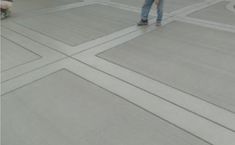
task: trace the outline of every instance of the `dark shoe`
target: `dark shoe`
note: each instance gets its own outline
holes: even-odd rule
[[[137,24],[137,26],[141,26],[148,25],[148,20],[143,20],[141,19]]]

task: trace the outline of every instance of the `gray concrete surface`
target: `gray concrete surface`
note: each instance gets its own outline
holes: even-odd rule
[[[32,61],[40,58],[40,56],[34,53],[29,51],[23,47],[22,47],[7,39],[3,37],[1,38],[2,46],[1,44],[2,48],[1,50],[2,56],[2,60],[7,63],[2,63],[2,71],[5,71],[11,68],[13,68],[19,65],[21,65]]]
[[[234,1],[230,0],[166,0],[163,26],[157,28],[154,24],[155,20],[151,17],[149,26],[141,27],[136,26],[143,0],[52,0],[48,1],[44,0],[22,0],[15,2],[12,11],[12,16],[1,22],[1,111],[2,115],[1,140],[1,145],[144,145],[235,145],[235,41],[235,14],[231,7]]]
[[[72,46],[76,46],[80,44],[109,34],[120,30],[130,26],[134,24],[139,17],[138,13],[130,12],[111,7],[94,4],[95,5],[85,6],[80,8],[76,8],[60,12],[52,13],[47,15],[43,15],[17,20],[17,23],[48,36]],[[109,12],[109,15],[106,13]],[[68,38],[70,39],[65,39]]]
[[[66,144],[75,145],[79,144],[88,145],[118,144],[139,145],[145,144],[152,145],[158,144],[161,145],[167,144],[172,145],[178,144],[183,145],[193,144],[191,145],[208,145],[208,144],[193,136],[150,114],[142,109],[99,87],[66,70],[61,70],[36,82],[15,91],[10,94],[6,95],[2,98],[3,108],[3,118],[8,118],[3,120],[3,144],[20,144],[28,145],[32,144],[36,145],[47,144],[63,145]],[[23,131],[24,133],[19,133]]]
[[[229,3],[231,2],[222,2],[220,3],[219,3],[204,9],[200,11],[194,13],[190,15],[189,16],[200,19],[212,21],[225,24],[234,25],[235,25],[235,23],[234,12],[227,9],[227,5],[231,4]]]
[[[125,67],[138,72],[158,81],[165,83],[171,86],[191,94],[193,94],[206,100],[235,112],[235,92],[234,88],[235,84],[234,76],[235,72],[235,50],[233,47],[235,43],[233,40],[233,33],[217,31],[180,22],[174,22],[167,25],[164,29],[151,32],[119,46],[102,53],[98,56]],[[219,41],[214,42],[215,39]]]
[[[15,15],[20,15],[22,13],[27,14],[25,13],[30,13],[34,11],[36,11],[42,9],[53,7],[60,6],[68,4],[72,4],[73,3],[83,1],[81,0],[49,0],[51,1],[45,0],[39,0],[41,1],[35,0],[22,0],[20,1],[15,1],[14,4],[13,10],[15,13]]]

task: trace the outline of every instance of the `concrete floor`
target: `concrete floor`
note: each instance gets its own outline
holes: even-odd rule
[[[49,1],[21,0],[14,3],[12,16],[2,21],[1,26],[1,99],[2,126],[1,145],[158,145],[235,145],[235,19],[234,0],[169,0],[165,2],[165,12],[163,26],[157,28],[154,24],[154,9],[151,14],[150,25],[145,27],[137,27],[136,23],[139,18],[139,13],[143,0],[53,0]]]

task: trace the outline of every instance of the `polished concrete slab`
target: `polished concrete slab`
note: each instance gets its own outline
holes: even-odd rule
[[[17,20],[17,23],[48,36],[65,43],[71,46],[76,46],[80,44],[103,36],[125,28],[134,25],[139,17],[137,13],[131,12],[126,11],[115,8],[109,6],[105,6],[97,4],[93,4],[95,5],[84,6],[77,8],[67,10],[34,17],[26,18],[21,20]],[[106,13],[109,12],[109,15]]]
[[[235,18],[234,20],[235,15],[234,11],[229,10],[227,7],[232,1],[230,2],[226,1],[228,2],[223,1],[225,2],[221,2],[204,9],[201,10],[197,12],[193,13],[189,15],[191,17],[200,19],[209,21],[213,21],[219,23],[233,25],[235,26]]]
[[[2,58],[1,86],[2,122],[2,143],[8,145],[124,145],[233,145],[235,141],[235,102],[234,98],[235,74],[235,43],[233,39],[235,35],[235,27],[232,18],[231,4],[226,0],[167,0],[165,4],[165,16],[161,27],[156,27],[153,18],[148,27],[136,27],[143,0],[137,0],[52,0],[48,1],[44,0],[21,0],[15,1],[12,11],[12,16],[1,22]],[[220,18],[216,18],[205,10],[211,9]],[[202,12],[206,16],[201,18],[191,17]],[[229,3],[229,11],[223,9]]]
[[[2,100],[3,126],[3,144],[38,145],[45,144],[43,145],[55,144],[62,145],[66,144],[73,145],[81,144],[86,145],[104,145],[117,144],[140,145],[144,144],[153,145],[157,144],[160,145],[186,145],[190,144],[195,145],[209,145],[201,140],[147,112],[117,96],[74,74],[64,69],[63,69],[24,87],[16,90],[9,94],[3,96]]]
[[[129,69],[140,73],[155,80],[159,81],[208,101],[221,107],[226,108],[234,112],[235,100],[235,93],[234,89],[235,83],[235,64],[234,66],[235,58],[235,52],[234,48],[235,44],[233,40],[234,33],[219,31],[185,23],[179,22],[174,22],[161,29],[148,33],[133,40],[99,54],[100,57]]]
[[[9,69],[23,64],[28,63],[37,59],[40,59],[40,56],[31,51],[26,48],[23,47],[18,44],[15,43],[10,40],[7,39],[3,37],[1,37],[1,44],[2,42],[1,49],[2,56],[1,59],[1,71],[5,71]]]
[[[176,0],[178,1],[174,0],[165,0],[164,7],[165,12],[169,13],[183,8],[191,5],[199,3],[205,1],[203,0]],[[137,7],[141,8],[144,2],[144,0],[110,0],[117,3],[119,3],[124,4]]]
[[[52,7],[59,6],[63,5],[70,4],[78,2],[80,2],[83,0],[39,0],[41,1],[35,0],[21,0],[19,1],[15,1],[14,4],[13,11],[15,16],[19,16],[22,13],[31,13],[38,10]]]
[[[29,72],[35,69],[51,63],[52,62],[56,61],[65,57],[64,55],[58,52],[32,40],[26,36],[22,35],[21,34],[2,25],[1,34],[1,50],[2,54],[1,65],[2,66],[1,71],[1,82],[4,82],[12,79],[21,75]]]

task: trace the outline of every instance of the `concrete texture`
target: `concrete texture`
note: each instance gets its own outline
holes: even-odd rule
[[[86,6],[63,11],[61,12],[57,12],[49,14],[17,20],[17,24],[18,23],[31,29],[53,38],[60,41],[64,42],[69,45],[73,46],[77,46],[77,45],[103,36],[130,26],[134,24],[139,17],[137,13],[130,12],[121,10],[116,8],[112,8],[112,7],[95,4],[95,5]],[[109,12],[109,15],[106,13]]]
[[[23,145],[28,145],[55,144],[62,145],[66,144],[73,145],[81,144],[86,145],[122,144],[135,145],[140,145],[144,144],[153,145],[157,144],[160,145],[173,145],[177,144],[182,145],[210,145],[160,119],[115,95],[81,78],[66,70],[61,70],[53,74],[36,82],[15,91],[10,94],[3,96],[2,100],[3,106],[3,131],[2,143],[14,145],[18,144]]]
[[[99,56],[117,64],[138,72],[154,79],[162,82],[199,97],[235,112],[235,97],[235,92],[234,88],[235,84],[235,64],[234,66],[235,58],[235,52],[234,48],[235,44],[233,40],[233,33],[217,31],[184,23],[174,22],[169,24],[162,30],[153,31],[117,47],[109,50],[99,55]]]
[[[234,13],[231,9],[231,2],[227,0],[168,0],[165,4],[165,16],[161,27],[156,27],[154,18],[149,21],[149,26],[141,27],[136,26],[143,1],[139,0],[52,0],[48,1],[44,0],[21,0],[15,1],[11,17],[1,21],[1,105],[2,120],[1,137],[2,145],[157,145],[235,145],[235,90],[235,41]]]
[[[14,4],[13,10],[15,13],[15,15],[19,15],[23,13],[29,13],[40,10],[41,9],[43,9],[53,7],[60,6],[68,4],[71,4],[77,2],[81,2],[81,0],[39,0],[41,1],[35,0],[22,0],[18,1],[15,1]]]
[[[206,20],[213,21],[219,23],[233,25],[235,25],[235,14],[234,12],[229,10],[226,6],[229,5],[229,2],[223,2],[219,3],[204,9],[194,13],[188,16],[195,18]]]
[[[195,18],[206,20],[213,21],[219,23],[227,24],[231,25],[235,25],[235,18],[234,20],[235,15],[234,11],[229,11],[231,10],[227,9],[227,4],[228,6],[230,2],[223,2],[219,3],[204,9],[194,13],[188,16]]]
[[[2,63],[2,71],[5,71],[9,69],[25,63],[27,63],[37,59],[41,57],[36,54],[35,54],[13,42],[8,40],[8,39],[2,37],[1,39],[2,47],[1,51],[2,55],[2,59],[4,63]]]

